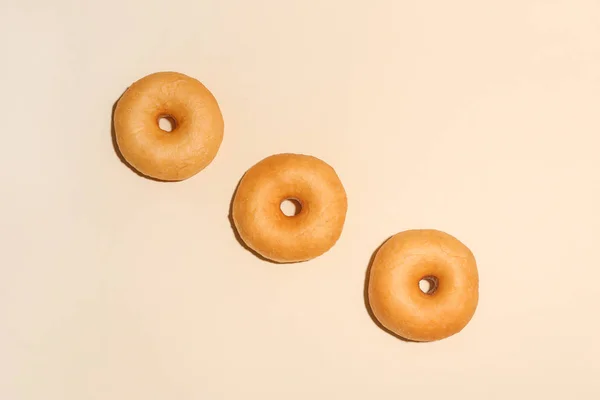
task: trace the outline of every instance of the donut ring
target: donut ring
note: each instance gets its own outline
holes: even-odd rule
[[[312,156],[297,154],[278,154],[267,157],[250,168],[241,179],[232,203],[232,217],[239,236],[250,249],[267,259],[281,263],[305,261],[324,254],[336,243],[342,232],[347,210],[347,198],[343,185],[333,168],[323,161]],[[302,208],[295,216],[286,216],[280,209],[281,203],[287,199],[296,199]]]
[[[157,72],[144,77],[132,84],[118,101],[114,114],[114,124],[116,141],[121,154],[131,166],[142,174],[159,180],[170,181],[178,181],[186,179],[201,171],[215,158],[223,138],[224,124],[222,115],[216,100],[208,89],[198,80],[177,72]],[[166,132],[159,127],[158,122],[162,118],[168,118],[174,125],[172,131]]]
[[[409,230],[395,235],[385,242],[378,251],[371,266],[368,284],[368,298],[370,307],[373,314],[383,327],[402,338],[414,341],[434,341],[444,339],[461,331],[471,320],[477,307],[479,280],[475,258],[469,249],[457,239],[446,233],[435,230]],[[420,280],[427,280],[430,284],[430,290],[425,294],[419,287]]]

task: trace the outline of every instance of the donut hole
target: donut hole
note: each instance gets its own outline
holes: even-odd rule
[[[297,199],[293,198],[288,198],[283,200],[280,204],[280,209],[284,215],[288,217],[292,217],[298,215],[302,210],[302,206],[301,202]]]
[[[435,293],[436,292],[439,285],[439,281],[437,277],[433,276],[424,276],[419,282],[419,288],[424,294],[431,295]]]
[[[177,124],[175,118],[169,115],[162,115],[158,117],[157,121],[159,128],[163,131],[167,132],[171,132],[176,128]]]

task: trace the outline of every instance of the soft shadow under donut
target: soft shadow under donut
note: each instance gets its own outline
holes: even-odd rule
[[[369,286],[370,272],[375,259],[376,255],[379,250],[391,237],[388,237],[384,242],[380,244],[377,248],[372,254],[370,258],[366,272],[365,279],[365,283],[363,293],[363,298],[365,307],[368,314],[372,321],[381,329],[385,332],[404,342],[413,343],[422,343],[417,341],[412,340],[402,337],[391,331],[385,327],[378,321],[373,312],[370,305],[369,301],[368,290]]]
[[[228,218],[229,222],[235,238],[240,245],[245,249],[254,255],[261,260],[274,264],[284,264],[286,263],[277,262],[269,259],[263,256],[252,249],[245,243],[239,234],[235,225],[233,217],[233,207],[236,195],[242,179],[243,179],[243,175],[236,185],[235,189],[232,196],[230,203]]]
[[[172,182],[154,178],[143,174],[136,169],[130,164],[127,161],[119,149],[116,137],[116,133],[114,123],[114,116],[117,105],[119,101],[125,92],[125,90],[114,103],[111,110],[111,137],[113,149],[115,153],[121,162],[137,175],[144,178],[154,181],[163,183],[167,183]]]

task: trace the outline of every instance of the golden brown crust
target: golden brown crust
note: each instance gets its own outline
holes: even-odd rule
[[[475,258],[469,249],[457,239],[446,233],[435,230],[409,230],[397,234],[386,241],[378,251],[371,267],[368,288],[369,304],[374,315],[384,327],[402,338],[417,341],[433,341],[443,339],[459,332],[469,323],[477,308],[479,280]],[[431,294],[423,293],[419,287],[419,281],[427,277],[437,277],[437,289]]]
[[[262,256],[276,262],[296,262],[309,260],[325,253],[336,243],[340,236],[344,225],[347,208],[347,198],[343,185],[333,168],[321,160],[312,156],[297,154],[277,154],[263,159],[248,170],[240,182],[233,201],[232,216],[238,233],[247,246]],[[281,202],[287,199],[297,199],[302,207],[300,213],[291,217],[286,216],[280,209]]]
[[[129,164],[144,175],[166,181],[177,181],[189,178],[204,169],[215,157],[223,140],[224,122],[218,103],[210,91],[198,80],[177,72],[157,72],[144,77],[132,84],[118,101],[114,115],[114,124],[117,144],[122,155]],[[170,132],[162,131],[158,125],[159,117],[170,116],[175,122],[175,128]]]

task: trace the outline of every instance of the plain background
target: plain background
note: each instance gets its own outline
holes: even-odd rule
[[[8,400],[157,399],[528,399],[600,399],[600,327],[598,308],[600,201],[600,2],[593,0],[414,1],[268,0],[240,1],[3,1],[0,10],[2,143],[1,152],[0,398]],[[373,251],[390,235],[411,228],[437,228],[455,235],[472,249],[477,258],[481,280],[479,309],[466,330],[451,338],[431,344],[404,343],[379,329],[366,312],[363,294],[365,273]],[[245,170],[262,158],[279,151],[313,154],[334,166],[347,189],[349,208],[344,234],[332,251],[308,263],[281,266],[263,262],[239,246],[227,218],[233,190]],[[220,102],[226,125],[225,138],[215,161],[198,175],[182,183],[164,184],[141,178],[120,162],[111,143],[111,107],[128,85],[148,73],[171,69],[199,78]]]

